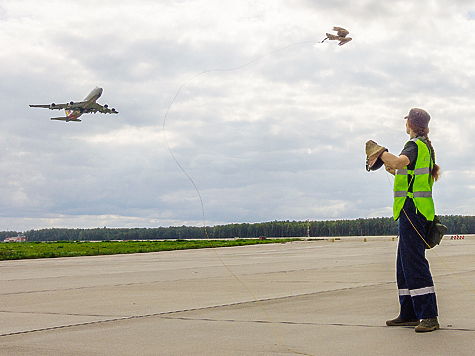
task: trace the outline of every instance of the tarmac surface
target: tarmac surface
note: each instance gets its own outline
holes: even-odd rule
[[[384,322],[397,316],[399,309],[395,273],[395,260],[397,241],[390,238],[352,238],[333,241],[329,239],[266,245],[109,256],[81,257],[0,262],[0,355],[82,355],[207,355],[267,356],[272,355],[474,355],[475,344],[475,237],[467,236],[462,240],[452,240],[446,237],[434,251],[427,251],[436,288],[441,329],[430,333],[415,333],[413,327],[387,327]]]

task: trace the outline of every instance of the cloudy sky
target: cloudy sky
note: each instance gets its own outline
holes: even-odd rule
[[[0,11],[0,229],[21,231],[51,227],[148,227],[204,224],[200,199],[191,181],[175,162],[166,144],[201,193],[207,225],[278,220],[325,220],[391,216],[392,180],[384,171],[365,172],[364,143],[371,138],[398,155],[407,139],[404,117],[412,107],[422,107],[431,114],[430,135],[443,176],[435,186],[436,211],[442,215],[475,215],[475,163],[474,159],[475,111],[475,3],[467,0],[378,1],[300,0],[147,0],[57,1],[1,0]],[[49,120],[62,112],[30,108],[27,104],[48,104],[82,100],[97,85],[105,90],[98,102],[117,108],[119,115],[86,114],[80,123]],[[319,43],[334,26],[346,27],[354,41],[340,47],[333,41]]]

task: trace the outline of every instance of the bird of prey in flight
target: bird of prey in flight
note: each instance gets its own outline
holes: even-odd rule
[[[347,30],[341,27],[333,27],[333,31],[337,31],[337,35],[326,33],[326,37],[321,43],[328,39],[331,40],[336,40],[340,41],[338,45],[341,46],[351,41],[353,39],[349,37],[345,37],[350,33]]]

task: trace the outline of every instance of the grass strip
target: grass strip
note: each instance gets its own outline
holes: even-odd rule
[[[226,247],[275,243],[284,243],[299,240],[292,237],[292,239],[244,239],[222,240],[171,240],[149,241],[104,241],[98,242],[78,241],[66,242],[62,241],[54,242],[37,242],[15,243],[0,243],[0,260],[12,260],[86,256],[143,253],[166,251],[191,249]]]

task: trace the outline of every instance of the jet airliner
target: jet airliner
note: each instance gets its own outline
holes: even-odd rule
[[[62,104],[55,104],[55,103],[43,105],[28,105],[31,107],[47,108],[51,110],[59,110],[64,109],[66,116],[62,117],[54,117],[50,120],[59,120],[68,122],[71,121],[75,121],[77,122],[82,121],[78,118],[83,114],[88,113],[94,113],[98,112],[103,113],[117,114],[118,112],[115,108],[109,109],[107,104],[101,105],[96,102],[98,98],[102,95],[103,89],[99,87],[96,87],[89,93],[83,101],[76,102],[72,101],[68,103]]]

